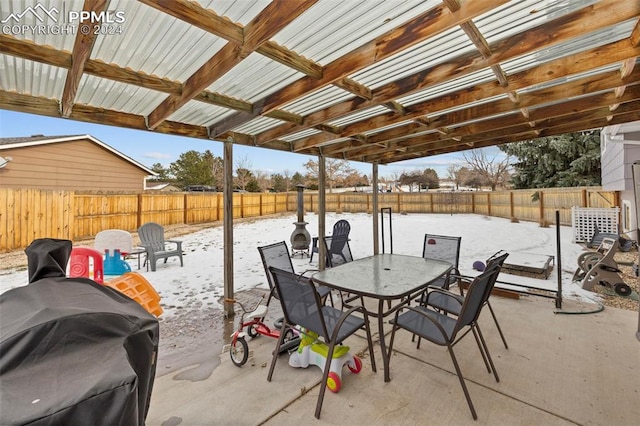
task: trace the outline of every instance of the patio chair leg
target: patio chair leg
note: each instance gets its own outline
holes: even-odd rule
[[[491,373],[491,369],[485,353],[484,352],[481,342],[475,329],[473,326],[472,331],[472,332],[476,341],[476,343],[481,354],[486,367],[488,372]]]
[[[452,346],[449,344],[447,347],[455,368],[458,377],[466,399],[472,415],[473,419],[477,421],[477,415],[472,402],[467,388],[463,377],[456,358],[454,354]]]
[[[334,352],[335,346],[335,342],[332,341],[329,346],[325,363],[322,380],[320,384],[320,389],[316,407],[315,416],[319,420],[322,407],[324,396],[326,390],[328,377],[330,371],[332,358]]]
[[[488,348],[481,332],[480,328],[477,325],[473,328],[477,329],[477,332],[485,352],[488,360],[491,366],[496,382],[500,382],[497,371],[490,355]]]
[[[487,301],[487,305],[489,308],[491,314],[498,330],[500,336],[506,349],[508,349],[508,346],[506,340],[493,310],[488,300]]]
[[[274,349],[270,369],[267,377],[267,381],[271,381],[279,353],[278,348],[280,348],[283,342],[287,325],[286,321],[284,321],[280,330],[280,335],[278,339],[277,345]]]

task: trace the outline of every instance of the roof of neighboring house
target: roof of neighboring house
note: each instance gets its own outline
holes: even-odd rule
[[[69,142],[75,141],[88,140],[137,167],[143,170],[150,175],[157,175],[155,172],[138,162],[122,153],[96,138],[87,134],[82,135],[68,135],[56,136],[34,135],[26,137],[14,137],[0,138],[0,150],[17,148],[56,143]]]
[[[163,190],[168,190],[166,189],[177,191],[181,191],[181,189],[171,183],[163,182],[155,182],[151,181],[150,183],[148,180],[146,188],[148,190],[154,190],[158,191]]]

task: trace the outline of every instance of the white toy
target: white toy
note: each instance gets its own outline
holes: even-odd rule
[[[311,365],[317,365],[322,371],[326,363],[328,351],[328,347],[325,343],[317,341],[317,334],[315,333],[303,330],[299,346],[297,350],[290,354],[289,365],[298,368],[305,368]],[[336,394],[341,388],[341,374],[343,366],[346,364],[352,373],[359,373],[362,368],[362,361],[356,356],[350,354],[348,346],[336,346],[333,355],[330,366],[330,371],[327,380],[327,388]]]

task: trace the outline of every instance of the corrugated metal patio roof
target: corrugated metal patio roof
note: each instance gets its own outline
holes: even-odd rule
[[[0,2],[0,108],[50,116],[221,141],[231,139],[236,143],[379,164],[640,120],[640,23],[640,3],[636,0],[441,0],[261,0],[153,1],[99,0],[31,1]],[[82,9],[95,12],[92,19],[81,22],[75,18]]]

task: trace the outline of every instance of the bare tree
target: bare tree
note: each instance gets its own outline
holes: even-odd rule
[[[329,158],[325,158],[325,172],[326,182],[329,187],[329,192],[331,193],[336,184],[341,182],[343,179],[354,171],[350,166],[348,161]],[[317,183],[318,179],[318,161],[310,160],[303,165],[307,171],[307,179],[313,182]]]
[[[291,174],[290,170],[286,169],[283,172],[282,177],[283,175],[285,186],[285,191],[288,192],[289,192],[291,185]]]
[[[486,150],[478,149],[463,152],[463,157],[466,163],[471,170],[477,172],[486,182],[494,192],[498,185],[508,180],[508,172],[510,161],[509,155],[500,161],[496,155],[491,158],[486,155]]]
[[[458,190],[461,183],[461,174],[460,172],[461,168],[459,165],[455,164],[450,164],[447,169],[447,176],[450,180],[454,182],[455,186],[455,189]]]
[[[267,192],[272,185],[272,182],[270,176],[264,171],[260,170],[256,170],[255,173],[255,179],[257,182],[258,187],[259,185],[260,192]]]
[[[254,178],[252,173],[250,169],[251,167],[251,163],[246,155],[238,159],[235,165],[236,171],[235,184],[238,189],[245,190],[250,181]]]

